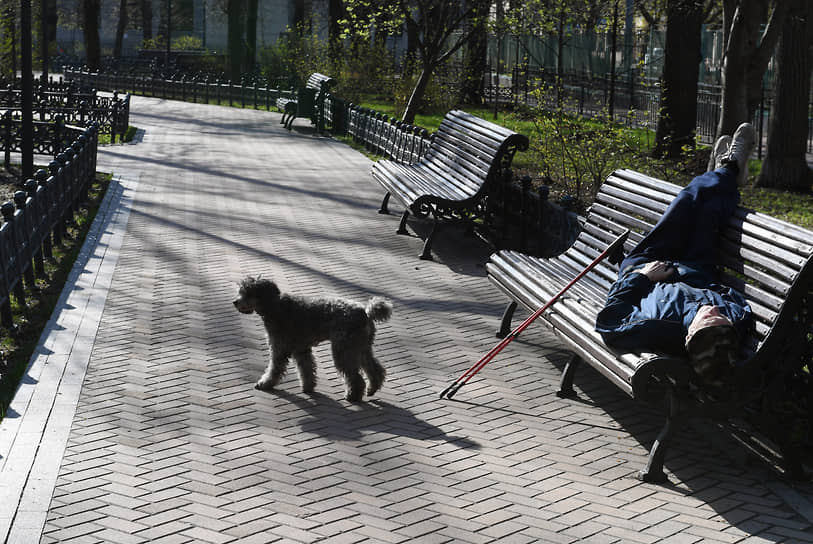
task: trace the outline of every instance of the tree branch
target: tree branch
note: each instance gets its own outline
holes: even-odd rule
[[[644,18],[649,26],[654,27],[657,22],[652,15],[643,4],[643,0],[636,0],[635,6]]]
[[[774,8],[761,38],[759,45],[756,49],[752,58],[750,64],[758,69],[760,73],[764,72],[772,56],[781,33],[784,22],[788,12],[788,5],[791,3],[786,0],[777,0],[774,4]]]

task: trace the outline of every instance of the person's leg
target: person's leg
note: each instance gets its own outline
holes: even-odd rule
[[[736,207],[739,197],[736,183],[737,173],[729,167],[725,167],[699,175],[677,195],[653,229],[639,242],[622,263],[621,271],[630,266],[636,267],[650,261],[690,261],[700,263],[716,264],[716,249],[719,230],[725,225]]]

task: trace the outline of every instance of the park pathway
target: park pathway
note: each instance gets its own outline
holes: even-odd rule
[[[789,486],[760,464],[744,464],[742,448],[711,428],[694,426],[681,435],[666,463],[672,485],[645,485],[634,478],[661,423],[588,368],[576,379],[580,400],[562,400],[554,394],[566,355],[539,327],[529,329],[450,401],[438,399],[439,392],[495,343],[494,331],[505,302],[490,286],[483,268],[489,248],[451,227],[435,243],[435,262],[419,261],[420,236],[396,236],[398,216],[376,214],[383,193],[369,175],[370,159],[298,121],[290,134],[279,126],[280,114],[133,97],[130,122],[141,129],[136,142],[100,149],[99,169],[116,175],[93,231],[0,432],[0,541],[15,543],[430,543],[543,542],[566,543],[813,543],[813,494],[808,486]],[[231,307],[239,279],[247,275],[274,278],[284,290],[304,295],[331,294],[361,300],[380,294],[394,302],[393,319],[380,326],[375,351],[389,373],[380,395],[361,404],[346,403],[326,345],[317,349],[320,377],[316,395],[302,395],[293,370],[275,393],[252,389],[268,358],[263,330],[257,317],[241,315]]]

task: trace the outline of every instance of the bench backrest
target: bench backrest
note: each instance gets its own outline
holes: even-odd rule
[[[461,197],[476,198],[488,188],[488,183],[498,178],[503,169],[509,168],[515,152],[528,149],[528,141],[527,137],[463,111],[459,110],[452,110],[445,115],[438,129],[432,136],[431,144],[420,162],[430,169],[436,169],[443,174],[443,178],[457,187]]]
[[[309,77],[306,83],[305,88],[312,89],[319,92],[327,91],[329,87],[335,83],[335,80],[328,76],[320,73],[312,73]]]
[[[750,304],[755,317],[755,326],[751,335],[743,344],[752,357],[757,351],[773,353],[781,350],[788,323],[795,318],[795,309],[807,292],[813,279],[813,232],[766,215],[739,207],[723,233],[720,250],[722,282],[742,292]],[[680,190],[679,186],[629,170],[617,170],[603,183],[588,214],[584,228],[576,242],[585,254],[597,256],[623,229],[630,229],[631,233],[625,245],[625,252],[631,250],[654,225]],[[608,288],[617,277],[618,267],[605,260],[596,270],[596,278]]]

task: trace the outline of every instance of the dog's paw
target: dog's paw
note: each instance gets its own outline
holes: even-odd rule
[[[265,391],[272,391],[274,386],[270,380],[262,379],[257,381],[254,387],[258,390]]]
[[[360,392],[358,393],[348,393],[345,395],[345,399],[349,402],[354,403],[362,401],[363,396]]]

